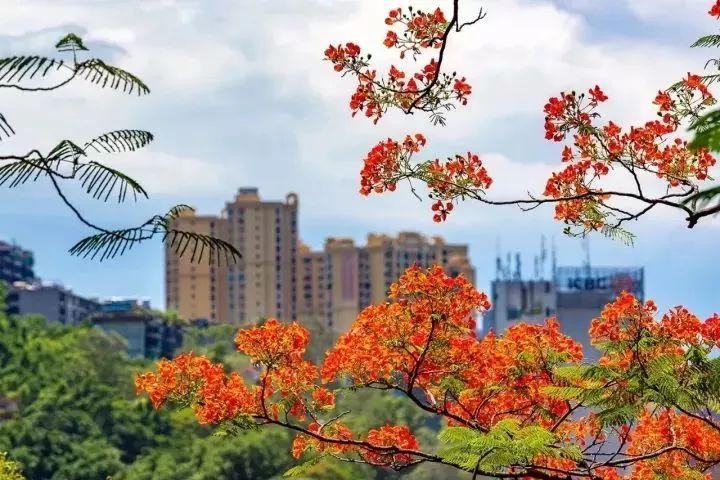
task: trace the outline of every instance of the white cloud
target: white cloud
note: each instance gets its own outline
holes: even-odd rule
[[[393,195],[393,200],[359,198],[356,192],[361,161],[368,149],[381,138],[419,131],[427,132],[430,142],[428,153],[437,156],[473,149],[483,153],[495,181],[491,195],[505,197],[530,190],[541,191],[550,170],[560,169],[558,146],[538,152],[542,131],[542,104],[561,90],[585,89],[599,82],[612,98],[602,110],[620,123],[645,121],[655,113],[650,103],[656,91],[702,64],[700,54],[688,51],[684,46],[659,48],[651,42],[588,38],[590,26],[584,16],[547,0],[477,0],[464,2],[462,15],[471,19],[481,5],[489,14],[484,20],[452,37],[445,65],[467,77],[475,89],[469,106],[450,113],[448,128],[431,127],[426,117],[392,113],[376,127],[363,118],[351,119],[347,104],[353,82],[339,77],[321,57],[327,44],[353,40],[372,53],[381,70],[398,61],[381,43],[386,27],[382,21],[389,7],[379,2],[300,0],[279,3],[270,1],[224,1],[211,4],[180,0],[109,2],[26,0],[13,2],[0,19],[0,26],[7,35],[43,36],[43,29],[83,28],[87,40],[115,45],[113,62],[139,74],[154,90],[148,99],[134,99],[78,86],[47,96],[13,96],[4,106],[21,128],[13,146],[21,149],[39,143],[49,147],[60,138],[82,138],[114,128],[139,127],[161,132],[152,152],[129,156],[117,166],[127,165],[155,194],[172,196],[217,194],[218,206],[241,184],[256,184],[273,196],[282,196],[282,190],[298,190],[310,216],[317,218],[388,216],[395,207],[398,215],[425,222],[430,214],[406,192]],[[640,0],[628,3],[634,10],[650,19],[654,11],[697,10],[699,1],[664,0],[661,8]],[[479,139],[490,131],[512,130],[513,145],[486,147]],[[506,210],[484,209],[483,223],[503,220]],[[427,10],[438,2],[421,0],[414,3]],[[23,113],[24,106],[43,115]]]
[[[626,0],[629,8],[639,16],[644,19],[649,20],[659,20],[670,23],[684,23],[698,25],[708,25],[712,21],[709,16],[701,16],[709,10],[712,5],[711,0]]]
[[[196,196],[206,196],[218,193],[218,185],[226,183],[228,178],[242,179],[242,167],[229,163],[209,163],[205,160],[189,157],[172,155],[160,152],[140,151],[132,154],[98,157],[104,164],[122,171],[138,181],[151,196],[160,195],[176,195],[180,192],[191,192]]]

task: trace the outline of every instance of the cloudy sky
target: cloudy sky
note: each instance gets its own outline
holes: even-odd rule
[[[496,198],[516,197],[526,191],[541,192],[549,172],[558,169],[560,148],[543,140],[542,107],[546,99],[560,91],[601,85],[611,99],[603,107],[604,117],[626,125],[652,119],[654,93],[691,71],[700,71],[709,53],[686,48],[699,36],[719,28],[706,14],[710,0],[463,0],[461,15],[471,19],[480,5],[489,13],[484,21],[452,38],[446,62],[474,86],[469,106],[451,113],[447,128],[432,127],[425,117],[391,114],[375,126],[363,118],[351,118],[347,103],[353,81],[339,78],[321,58],[328,43],[355,41],[387,68],[390,59],[381,43],[386,29],[382,19],[390,8],[408,4],[375,0],[2,0],[0,54],[50,53],[52,45],[68,31],[81,35],[94,53],[136,73],[153,89],[150,96],[138,98],[77,84],[50,94],[23,94],[0,90],[0,111],[10,119],[18,134],[0,145],[0,153],[21,152],[36,146],[46,150],[64,138],[82,140],[118,128],[145,128],[157,134],[156,143],[140,153],[104,159],[134,175],[148,190],[152,199],[120,207],[94,202],[73,191],[75,199],[92,219],[112,227],[130,226],[177,203],[189,203],[206,213],[218,212],[239,186],[258,186],[264,199],[279,199],[292,190],[300,195],[300,234],[308,244],[319,248],[326,236],[350,236],[362,241],[367,232],[416,230],[469,244],[481,289],[490,288],[497,249],[521,253],[528,277],[543,234],[556,240],[560,265],[580,265],[583,257],[581,241],[564,238],[550,208],[523,213],[512,207],[493,209],[470,203],[462,204],[445,225],[432,224],[428,203],[415,200],[406,189],[372,199],[357,195],[361,159],[379,139],[423,131],[429,139],[428,155],[437,156],[470,150],[480,153],[495,180],[491,193]],[[150,298],[155,305],[163,306],[163,257],[160,243],[147,244],[119,259],[101,264],[71,257],[64,252],[87,232],[41,183],[10,191],[0,189],[0,239],[13,239],[36,253],[37,272],[45,279],[60,281],[87,296],[125,295]],[[646,293],[665,308],[682,303],[704,316],[720,309],[720,218],[707,221],[688,232],[679,213],[663,211],[630,226],[639,238],[633,248],[595,236],[589,242],[593,265],[646,267]],[[417,0],[415,6],[450,8],[450,0]]]

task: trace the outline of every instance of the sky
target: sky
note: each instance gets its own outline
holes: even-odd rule
[[[556,242],[559,265],[581,265],[584,255],[581,241],[563,236],[561,224],[553,220],[551,207],[524,213],[513,207],[491,208],[470,202],[460,204],[446,224],[433,224],[428,201],[419,202],[405,186],[392,194],[364,198],[357,193],[362,157],[380,139],[422,131],[428,139],[427,155],[432,158],[470,151],[479,153],[495,182],[488,194],[497,199],[516,198],[530,192],[541,193],[549,173],[560,168],[560,145],[544,141],[542,108],[547,99],[562,91],[585,90],[599,83],[611,99],[602,108],[603,117],[627,126],[653,119],[655,94],[691,71],[700,72],[711,53],[687,48],[698,36],[717,31],[719,25],[706,15],[710,0],[462,0],[460,16],[471,20],[481,5],[488,17],[450,39],[446,67],[466,77],[474,90],[468,105],[449,114],[447,127],[433,127],[425,116],[392,113],[375,125],[361,117],[352,118],[347,105],[354,83],[337,75],[322,58],[327,44],[353,41],[372,54],[383,71],[396,62],[381,44],[386,30],[383,20],[389,8],[409,5],[404,1],[350,0],[3,0],[0,28],[0,55],[50,54],[57,40],[70,31],[81,35],[93,54],[135,73],[153,89],[149,97],[128,96],[79,82],[52,93],[26,94],[1,89],[0,110],[12,123],[18,135],[0,144],[2,154],[49,149],[65,137],[79,142],[110,130],[125,128],[149,129],[157,136],[153,145],[136,153],[97,158],[133,175],[148,191],[151,199],[119,205],[94,201],[71,189],[72,200],[94,221],[115,228],[133,225],[178,203],[192,204],[202,213],[218,213],[239,187],[257,186],[264,199],[282,199],[291,190],[300,196],[299,230],[303,241],[319,249],[326,237],[352,237],[361,243],[369,231],[394,234],[408,229],[469,245],[479,288],[486,291],[495,275],[496,252],[521,252],[525,277],[533,276],[533,256],[539,253],[542,234]],[[46,280],[61,282],[83,296],[123,296],[149,298],[155,306],[164,306],[162,245],[149,241],[119,259],[100,263],[70,256],[66,250],[90,231],[81,225],[50,191],[50,185],[41,181],[15,189],[0,188],[0,239],[13,240],[35,252],[37,274]],[[629,226],[638,239],[632,248],[596,235],[588,240],[592,266],[643,266],[646,273],[646,295],[666,309],[681,303],[703,317],[720,310],[720,219],[715,217],[688,231],[681,214],[663,209]],[[451,0],[419,0],[411,4],[426,9],[438,6],[451,10]]]

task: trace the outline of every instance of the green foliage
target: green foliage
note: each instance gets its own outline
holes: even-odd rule
[[[691,125],[689,130],[695,134],[694,138],[690,144],[690,148],[706,148],[711,151],[720,151],[720,110],[714,110],[702,116]]]
[[[214,437],[212,429],[198,426],[190,410],[175,413],[154,410],[147,399],[135,397],[133,382],[135,372],[146,370],[149,366],[127,358],[123,346],[111,336],[96,328],[47,325],[42,318],[8,318],[0,312],[0,398],[11,399],[18,409],[0,419],[0,451],[7,451],[11,458],[21,464],[28,480],[102,480],[109,476],[116,480],[210,479],[260,479],[278,477],[291,466],[290,435],[284,431],[243,432],[238,436]],[[0,456],[0,472],[7,468]]]
[[[683,201],[684,204],[689,205],[693,210],[697,210],[709,206],[716,197],[720,203],[720,185],[715,187],[704,190],[692,195]]]
[[[101,135],[91,140],[85,145],[84,150],[87,151],[91,149],[99,153],[115,153],[135,151],[147,145],[154,140],[154,136],[149,132],[141,130],[132,130],[126,129],[111,132]]]
[[[439,434],[440,441],[449,446],[440,451],[441,458],[467,471],[479,470],[484,472],[499,473],[505,470],[508,466],[530,464],[535,457],[541,455],[553,458],[563,458],[580,459],[581,453],[576,445],[557,447],[557,439],[553,433],[539,426],[522,426],[518,420],[508,419],[499,422],[487,433],[463,427],[450,427]]]
[[[7,121],[5,117],[0,113],[0,141],[4,140],[3,139],[13,135],[15,133],[11,126]]]
[[[65,65],[64,61],[60,59],[51,59],[46,57],[34,56],[10,56],[12,57],[0,58],[0,82],[4,82],[8,83],[13,82],[18,83],[25,80],[46,76],[51,73],[58,70]]]
[[[283,475],[283,477],[290,477],[288,478],[298,477],[302,476],[308,473],[309,470],[320,462],[324,457],[322,456],[317,456],[305,462],[296,465],[286,471]]]
[[[21,158],[17,161],[0,165],[0,186],[7,184],[9,188],[15,188],[24,184],[31,180],[36,181],[41,175],[46,175],[50,167],[49,163],[44,159],[34,158]]]
[[[132,193],[134,199],[137,200],[138,195],[148,198],[148,194],[138,182],[121,172],[112,168],[97,162],[92,161],[82,165],[77,170],[78,178],[84,190],[95,199],[102,199],[105,203],[116,190],[118,203],[124,202],[127,196],[128,190]]]
[[[692,48],[701,47],[716,47],[720,46],[720,35],[712,34],[711,35],[707,35],[700,38],[691,45]]]
[[[128,175],[88,156],[103,153],[132,152],[149,144],[154,138],[150,132],[133,129],[122,129],[103,134],[90,140],[82,147],[70,140],[63,140],[46,155],[35,149],[24,155],[0,155],[0,184],[12,188],[43,179],[49,179],[53,190],[79,221],[96,233],[82,240],[70,249],[70,253],[101,261],[121,255],[129,251],[137,244],[158,236],[179,254],[189,253],[193,262],[211,261],[233,263],[241,257],[239,251],[229,243],[211,236],[176,230],[170,223],[180,209],[174,207],[167,215],[156,215],[137,227],[108,229],[87,219],[64,193],[61,184],[66,181],[78,181],[84,191],[93,198],[106,202],[113,198],[119,203],[125,202],[130,196],[137,201],[138,197],[149,197],[141,184]],[[0,59],[0,86],[27,92],[51,91],[62,87],[80,78],[100,87],[139,95],[150,94],[150,89],[138,76],[97,58],[78,59],[78,54],[90,51],[78,35],[70,33],[59,40],[55,46],[59,53],[72,53],[71,59],[36,56],[13,56]],[[4,116],[0,115],[0,140],[13,135],[14,131]]]
[[[197,354],[204,355],[214,362],[230,362],[228,367],[237,370],[249,366],[250,362],[247,358],[236,351],[234,343],[234,338],[237,328],[231,325],[212,325],[206,328],[189,328],[184,331],[182,351],[187,352],[193,352]]]
[[[227,264],[237,262],[241,256],[239,252],[233,245],[226,241],[209,235],[179,230],[173,227],[173,221],[185,206],[181,205],[173,207],[165,216],[154,216],[138,227],[103,232],[84,238],[69,249],[71,254],[93,259],[97,258],[102,261],[120,256],[129,251],[143,241],[153,237],[157,234],[161,234],[164,242],[180,257],[190,253],[190,262],[199,262],[206,261],[219,264],[223,262]]]
[[[18,464],[8,457],[6,452],[0,452],[0,480],[25,480],[25,477],[22,475],[20,466]]]
[[[624,245],[630,246],[634,245],[635,238],[634,234],[620,227],[605,224],[601,229],[601,233],[605,236],[613,240],[621,241]]]
[[[143,81],[133,74],[115,66],[109,65],[100,59],[94,58],[78,64],[77,71],[77,75],[92,83],[104,88],[108,87],[114,90],[121,90],[125,93],[142,95],[150,93],[150,89]]]
[[[66,51],[87,50],[89,49],[84,46],[82,39],[77,35],[73,33],[69,33],[60,40],[55,46],[58,51],[62,52]]]
[[[135,462],[122,472],[114,476],[112,480],[173,480],[177,479],[192,480],[248,480],[278,478],[293,463],[288,453],[290,440],[287,432],[273,430],[265,432],[248,432],[239,437],[219,437],[198,435],[198,432],[186,431],[188,438],[171,440],[163,446],[152,450],[140,456]]]

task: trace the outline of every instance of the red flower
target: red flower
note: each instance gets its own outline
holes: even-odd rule
[[[688,72],[688,78],[684,79],[684,83],[688,88],[692,89],[697,90],[702,94],[703,98],[713,98],[703,81],[702,77],[696,74],[692,74]]]
[[[457,97],[463,105],[467,105],[467,96],[471,94],[472,92],[471,86],[465,81],[465,76],[460,79],[455,79],[453,87]]]
[[[661,111],[668,111],[672,109],[673,103],[672,99],[668,93],[666,92],[659,91],[657,96],[655,97],[654,104],[659,105]]]
[[[415,450],[419,448],[418,442],[407,426],[398,426],[386,425],[377,429],[373,429],[368,432],[367,438],[367,442],[374,446],[383,447],[394,447],[405,450]],[[369,450],[363,453],[363,457],[370,463],[377,465],[390,466],[397,466],[410,463],[413,459],[412,455],[408,454],[384,454]]]
[[[320,387],[313,391],[312,396],[313,400],[318,408],[324,408],[333,407],[335,403],[335,394],[323,387]]]
[[[386,37],[383,43],[386,47],[391,48],[395,46],[396,46],[398,39],[398,35],[393,31],[388,31],[386,35]]]
[[[715,4],[712,7],[708,12],[709,15],[717,18],[720,19],[720,0],[716,0]]]
[[[589,93],[591,97],[591,102],[595,104],[604,102],[604,101],[608,100],[608,98],[600,88],[600,87],[596,85],[595,87],[590,89]]]

